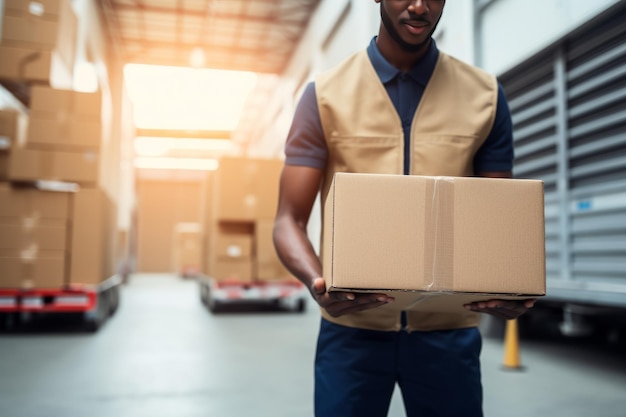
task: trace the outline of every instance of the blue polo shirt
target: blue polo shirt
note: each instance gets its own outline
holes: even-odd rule
[[[404,173],[408,175],[410,154],[410,132],[412,121],[425,89],[434,70],[439,54],[438,49],[433,39],[424,57],[406,73],[401,72],[390,64],[381,54],[376,44],[376,37],[374,37],[367,48],[367,53],[401,120],[404,133]],[[328,152],[318,108],[314,82],[310,82],[306,87],[296,109],[285,147],[286,165],[305,166],[325,170]],[[474,158],[474,172],[487,171],[500,172],[512,170],[513,154],[512,120],[503,88],[498,83],[498,98],[495,121],[491,131],[486,140],[478,150]]]

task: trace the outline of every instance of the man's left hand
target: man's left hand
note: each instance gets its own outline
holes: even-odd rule
[[[534,306],[536,299],[529,299],[517,301],[518,300],[494,300],[481,301],[467,304],[466,303],[465,308],[475,312],[491,314],[493,316],[507,320],[515,319],[525,313]]]

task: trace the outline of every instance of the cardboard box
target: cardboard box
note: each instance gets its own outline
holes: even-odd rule
[[[253,253],[253,232],[251,224],[218,224],[215,228],[215,240],[214,253],[217,258],[230,258],[234,259],[241,258],[250,258]]]
[[[63,285],[66,267],[66,243],[71,193],[41,191],[36,189],[14,187],[7,183],[0,183],[0,286],[4,288],[49,288]]]
[[[104,190],[97,188],[84,188],[72,195],[71,238],[70,263],[68,284],[82,284],[95,285],[115,274],[115,235],[116,231],[115,224],[116,210],[111,200]]]
[[[203,237],[201,223],[179,223],[175,225],[173,243],[174,241],[174,263],[176,272],[183,276],[191,276],[198,275],[201,271],[201,261],[202,245]]]
[[[3,219],[0,219],[0,249],[13,249],[21,251],[33,249],[40,251],[66,251],[66,247],[68,226],[66,221],[45,219],[34,222],[22,221],[22,219],[15,218]]]
[[[59,119],[73,117],[84,117],[88,120],[100,120],[102,108],[102,96],[100,92],[81,92],[64,89],[53,88],[41,85],[34,85],[31,90],[31,114],[43,118]]]
[[[8,169],[9,153],[5,151],[0,151],[0,182],[3,181],[8,181]]]
[[[26,0],[4,0],[4,9],[10,13],[28,13],[46,19],[55,19],[59,14],[63,5],[65,4],[65,0],[36,0],[32,1]]]
[[[12,47],[0,45],[0,78],[22,82],[31,83],[45,83],[60,88],[71,88],[73,83],[73,66],[65,63],[56,51],[45,51],[37,49],[18,47]]]
[[[250,258],[244,259],[227,259],[221,258],[216,261],[214,270],[211,276],[218,281],[228,280],[243,281],[253,281],[253,266]]]
[[[8,109],[0,109],[0,151],[9,150],[12,144],[23,140],[24,139],[28,122],[28,117],[27,115],[16,110]]]
[[[277,255],[273,242],[273,220],[260,220],[255,223],[255,243],[256,255],[255,259],[256,279],[269,281],[276,280],[295,279],[283,265]]]
[[[55,52],[67,67],[73,69],[75,59],[78,21],[70,0],[58,0],[54,1],[6,1],[4,7],[0,7],[0,23],[1,27],[0,42],[3,46],[29,49],[44,52]]]
[[[323,267],[327,288],[331,291],[340,290],[384,292],[396,297],[396,301],[382,308],[454,312],[465,311],[462,306],[466,302],[497,298],[530,298],[545,295],[545,257],[543,181],[532,180],[408,176],[336,173],[324,209],[323,252]]]
[[[28,251],[35,256],[38,251],[62,251],[66,250],[69,201],[69,195],[65,193],[58,193],[26,188],[14,188],[7,184],[0,184],[0,201],[2,206],[0,210],[0,249],[13,249],[19,251]]]
[[[254,221],[258,219],[271,219],[275,216],[278,199],[279,179],[283,164],[281,160],[273,159],[229,158],[221,158],[215,176],[215,219],[222,221]]]
[[[102,127],[99,120],[88,120],[70,115],[58,118],[46,118],[35,115],[31,116],[29,121],[25,144],[29,149],[47,149],[51,150],[75,152],[86,151],[99,152],[102,139]]]
[[[11,181],[19,181],[54,180],[60,181],[75,182],[84,185],[93,185],[98,182],[99,174],[99,157],[97,153],[91,151],[83,152],[74,152],[28,149],[15,145],[11,150],[11,155],[9,159],[9,171],[8,176]]]
[[[66,252],[62,251],[57,251],[39,252],[36,257],[32,257],[25,253],[15,250],[0,250],[0,288],[21,288],[25,289],[42,288],[59,288],[63,286],[65,281],[65,274]]]
[[[71,194],[60,192],[41,191],[36,189],[15,187],[7,183],[0,183],[0,219],[5,218],[16,218],[25,223],[34,222],[45,219],[67,220],[70,216],[70,200]]]

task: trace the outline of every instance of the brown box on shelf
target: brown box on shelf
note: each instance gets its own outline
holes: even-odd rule
[[[66,251],[40,251],[35,254],[30,254],[24,251],[0,249],[0,288],[24,289],[43,288],[61,288],[65,282],[65,277]]]
[[[70,259],[68,284],[79,284],[96,285],[115,274],[115,238],[116,210],[110,198],[104,190],[99,188],[83,188],[72,195],[72,201]]]
[[[26,138],[26,146],[31,149],[46,149],[62,151],[72,151],[91,150],[95,152],[99,151],[101,144],[102,132],[102,127],[99,120],[86,120],[69,115],[61,118],[44,118],[37,115],[30,116]]]
[[[0,151],[9,150],[12,144],[23,141],[26,132],[28,121],[28,116],[22,112],[12,109],[0,109]]]
[[[38,1],[6,0],[0,12],[2,31],[0,35],[0,45],[8,47],[21,48],[43,52],[54,52],[64,64],[68,68],[73,70],[76,48],[78,21],[70,0]]]
[[[253,267],[251,258],[235,259],[227,259],[221,258],[216,261],[214,265],[214,269],[211,275],[214,278],[219,281],[227,280],[244,281],[253,281]]]
[[[102,96],[100,92],[81,92],[64,89],[52,88],[47,86],[37,85],[32,87],[31,92],[31,110],[32,114],[45,118],[65,118],[71,115],[81,117],[85,117],[87,121],[93,119],[100,120],[102,108]]]
[[[73,66],[64,63],[56,51],[47,51],[36,49],[17,47],[12,47],[0,45],[0,78],[14,81],[32,83],[44,83],[58,87],[71,88],[73,81]]]
[[[255,223],[255,244],[256,254],[255,259],[256,279],[263,280],[269,281],[276,280],[295,279],[283,265],[278,257],[274,247],[272,235],[273,233],[273,220],[260,220]]]
[[[71,193],[45,191],[29,188],[15,187],[7,183],[0,183],[0,286],[7,288],[44,288],[59,287],[63,285],[65,274],[67,232],[70,210]]]
[[[93,185],[97,183],[99,176],[99,155],[94,151],[78,152],[27,149],[19,146],[13,146],[9,160],[9,179],[13,181],[26,181],[49,180],[75,182],[84,185]]]
[[[179,223],[175,225],[173,243],[174,241],[174,263],[176,272],[183,276],[189,276],[198,275],[201,271],[201,265],[202,245],[203,237],[201,224],[197,222],[190,222],[186,223]]]
[[[218,168],[215,174],[215,219],[222,221],[254,221],[258,219],[271,218],[275,216],[278,198],[278,182],[283,163],[276,159],[258,159],[229,157],[220,159]]]

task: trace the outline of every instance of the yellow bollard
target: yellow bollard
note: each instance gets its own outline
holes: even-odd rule
[[[506,324],[504,346],[504,357],[503,366],[505,369],[518,370],[524,369],[521,364],[519,345],[518,323],[516,318],[512,320],[507,320]]]

